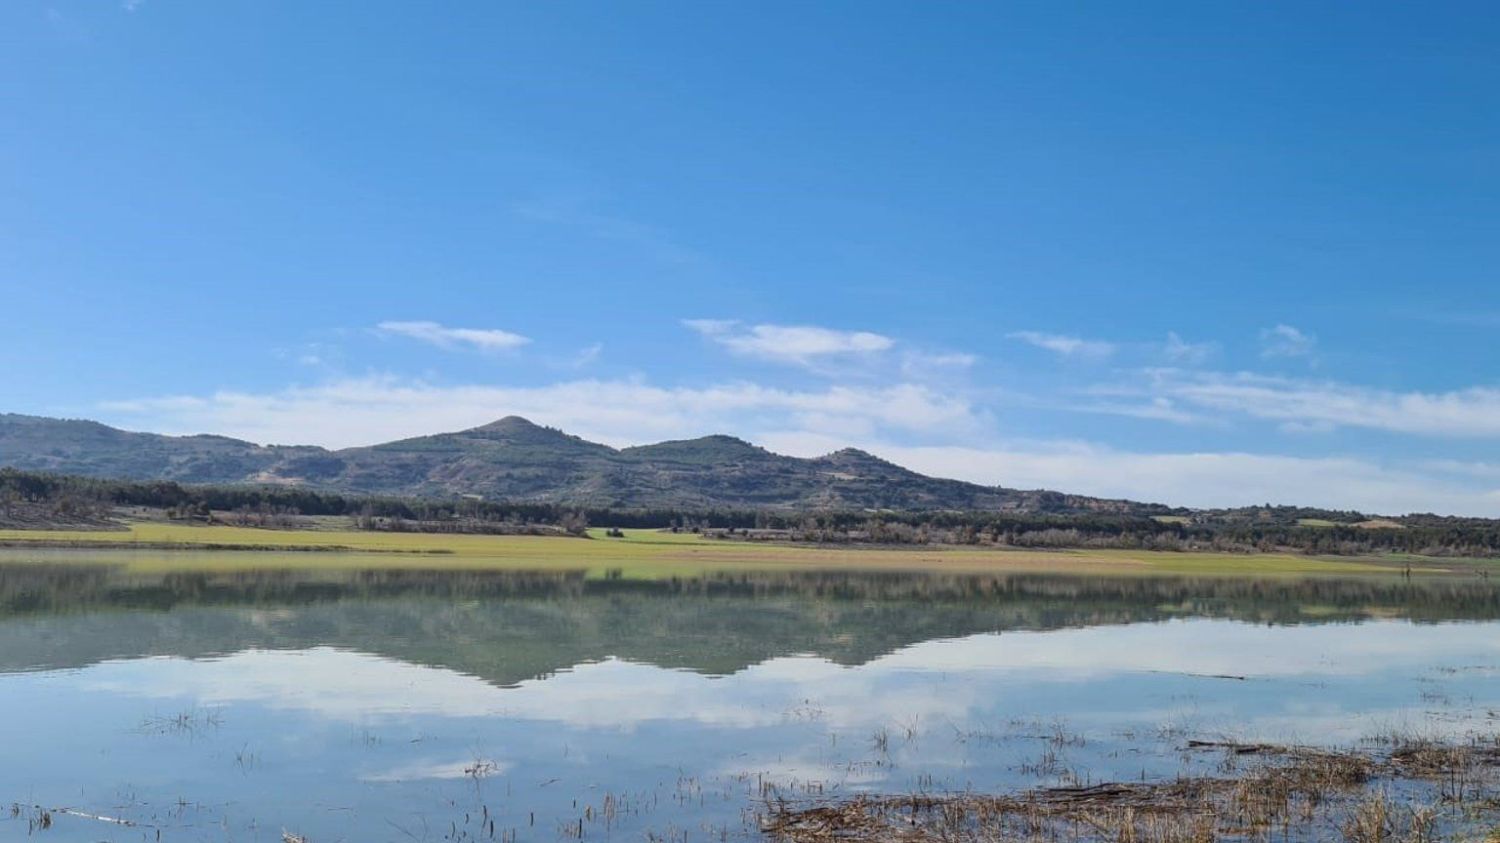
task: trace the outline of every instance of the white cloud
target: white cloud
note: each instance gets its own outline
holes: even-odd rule
[[[515,349],[530,342],[529,338],[499,329],[454,328],[430,321],[386,321],[378,324],[376,330],[382,334],[413,339],[446,349],[467,348],[490,352]]]
[[[807,364],[819,358],[868,355],[890,350],[896,343],[891,337],[865,331],[845,331],[810,325],[785,325],[763,324],[742,327],[738,321],[726,320],[696,319],[685,320],[684,324],[706,338],[740,355],[786,363]]]
[[[1279,324],[1261,332],[1262,356],[1269,359],[1282,358],[1310,357],[1316,349],[1317,341],[1315,337],[1287,324]]]
[[[472,385],[444,386],[384,377],[335,381],[312,387],[294,387],[270,393],[219,392],[207,397],[176,396],[107,403],[103,408],[156,430],[180,433],[214,432],[254,441],[339,447],[467,428],[513,413],[602,442],[624,445],[728,431],[751,435],[761,429],[795,428],[863,438],[888,430],[941,437],[977,431],[982,417],[965,396],[910,383],[866,387],[838,386],[812,390],[776,389],[742,381],[696,388],[656,386],[637,380],[579,380],[534,387]]]
[[[1343,428],[1361,428],[1391,433],[1432,437],[1484,439],[1500,437],[1500,388],[1481,386],[1436,393],[1407,392],[1373,389],[1339,382],[1260,375],[1251,373],[1193,372],[1180,369],[1143,370],[1136,381],[1094,385],[1080,391],[1091,400],[1056,405],[1068,410],[1149,418],[1181,423],[1226,422],[1238,417],[1274,422],[1280,432],[1296,434],[1328,433]]]
[[[1155,388],[1159,393],[1202,407],[1278,422],[1306,432],[1339,427],[1355,427],[1428,436],[1489,438],[1500,437],[1500,388],[1478,387],[1440,393],[1400,392],[1370,389],[1341,383],[1278,378],[1242,373],[1234,376],[1214,375],[1162,380]]]
[[[1102,359],[1110,356],[1117,350],[1112,343],[1069,336],[1033,331],[1020,331],[1006,335],[1010,339],[1017,340],[1068,358],[1091,359]]]

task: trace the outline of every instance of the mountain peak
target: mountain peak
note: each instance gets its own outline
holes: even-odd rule
[[[870,453],[854,447],[846,447],[823,456],[823,459],[847,459],[870,460],[884,462],[884,461]]]
[[[768,457],[767,451],[747,441],[730,435],[714,434],[693,439],[669,441],[624,449],[622,453],[633,457],[651,459],[665,459],[682,462],[709,463]]]
[[[509,415],[481,426],[460,432],[456,436],[472,440],[477,439],[515,445],[568,448],[586,447],[591,450],[610,451],[609,447],[588,441],[555,428],[537,424],[521,416]]]
[[[521,416],[515,415],[508,415],[496,420],[471,429],[475,431],[507,432],[530,431],[542,429],[540,426]]]
[[[727,434],[711,434],[695,440],[687,440],[705,443],[711,443],[719,446],[755,450],[760,450],[760,448],[747,440]]]
[[[849,466],[856,465],[900,469],[897,465],[865,451],[850,446],[817,458],[818,461],[840,465]]]
[[[570,440],[583,440],[555,428],[537,424],[523,417],[515,415],[509,415],[483,425],[468,430],[460,431],[459,435],[482,438],[536,442]]]

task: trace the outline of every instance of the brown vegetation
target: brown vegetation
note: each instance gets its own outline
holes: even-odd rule
[[[1117,841],[1121,843],[1208,843],[1219,840],[1344,840],[1356,843],[1441,840],[1480,835],[1500,817],[1495,788],[1500,750],[1493,741],[1460,744],[1390,739],[1384,752],[1338,751],[1264,745],[1191,743],[1188,750],[1221,750],[1226,757],[1223,770],[1243,768],[1238,774],[1184,776],[1166,781],[1118,782],[1081,786],[1041,788],[1007,796],[966,793],[877,796],[798,804],[772,796],[761,828],[770,838],[788,843],[902,841],[906,843],[990,843],[994,841]]]

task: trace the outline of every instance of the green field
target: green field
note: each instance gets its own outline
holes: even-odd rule
[[[52,560],[116,564],[143,571],[291,568],[324,569],[379,568],[481,570],[584,570],[592,574],[637,577],[687,576],[709,571],[797,569],[974,572],[1030,572],[1205,575],[1326,575],[1399,574],[1407,564],[1417,564],[1423,572],[1472,571],[1477,563],[1452,565],[1429,560],[1316,557],[1287,554],[1230,554],[1111,550],[1027,550],[984,548],[894,547],[833,547],[729,541],[649,530],[627,530],[623,538],[607,538],[602,529],[591,531],[591,539],[533,536],[490,536],[322,530],[281,530],[140,522],[123,531],[0,531],[0,561]]]

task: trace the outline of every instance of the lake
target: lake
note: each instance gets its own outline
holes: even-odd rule
[[[1500,720],[1500,589],[1476,577],[1274,579],[1140,576],[925,575],[891,572],[725,573],[644,581],[567,572],[299,571],[144,573],[52,555],[41,563],[18,558],[0,565],[0,801],[0,838],[69,841],[331,841],[759,839],[768,799],[836,799],[849,794],[1012,790],[1172,776],[1222,760],[1184,750],[1190,740],[1347,746],[1394,734],[1456,740],[1496,734]]]

